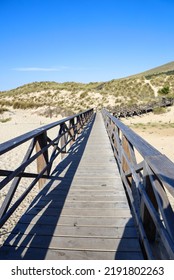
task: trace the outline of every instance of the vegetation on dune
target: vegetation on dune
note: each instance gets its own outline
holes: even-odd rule
[[[169,86],[165,86],[159,90],[158,93],[162,95],[165,95],[169,94],[170,88],[169,90]]]
[[[5,107],[2,107],[1,105],[0,110],[0,114],[2,114],[7,111],[9,110]]]
[[[174,128],[174,123],[164,122],[163,123],[157,122],[150,122],[146,123],[139,123],[131,124],[130,127],[139,129],[144,129],[142,130],[149,129],[157,128],[160,129],[169,129]]]
[[[11,120],[11,118],[0,118],[0,123],[5,123]]]
[[[153,109],[153,113],[157,115],[157,114],[161,114],[166,113],[166,109],[162,107],[157,107]]]
[[[58,111],[64,112],[65,111],[75,113],[79,112],[91,107],[96,107],[100,108],[105,107],[109,109],[113,109],[118,106],[130,106],[146,104],[150,103],[164,97],[174,97],[174,62],[162,66],[130,77],[120,79],[116,79],[106,82],[94,82],[86,84],[71,82],[60,83],[52,82],[36,82],[24,85],[13,90],[0,92],[0,113],[12,106],[15,109],[35,109],[45,107],[48,112],[51,105],[52,111],[51,115],[57,114]]]

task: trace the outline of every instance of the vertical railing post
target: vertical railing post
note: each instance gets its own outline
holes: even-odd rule
[[[142,198],[141,201],[140,213],[141,217],[144,227],[148,240],[152,242],[153,241],[155,241],[156,235],[156,227],[154,222]],[[144,165],[143,180],[143,184],[145,188],[145,190],[153,205],[156,210],[158,209],[158,206],[153,189],[151,183],[146,167]]]
[[[61,124],[60,131],[60,135],[61,137],[60,142],[62,151],[61,154],[61,158],[62,160],[65,156],[66,150],[66,145],[65,147],[66,143],[66,138],[65,133],[64,124],[65,123]],[[61,135],[62,133],[62,137]]]
[[[47,166],[48,162],[48,150],[45,150],[37,159],[37,170],[38,174]],[[42,149],[47,145],[47,135],[46,131],[44,132],[38,136],[37,135],[36,144],[36,152],[38,152]],[[38,183],[40,189],[42,188],[46,181],[46,179],[45,178],[41,178]],[[48,171],[45,171],[44,175],[48,175]]]
[[[131,156],[129,148],[129,144],[128,141],[124,135],[122,137],[122,147],[124,151],[127,156],[127,157],[130,161],[131,163]],[[124,154],[122,154],[122,168],[124,172],[125,172],[129,170],[129,166],[124,156]]]
[[[77,129],[79,135],[81,132],[81,126],[82,128],[81,121],[81,116],[79,116],[81,115],[77,116]]]
[[[70,142],[70,146],[72,146],[75,140],[75,136],[74,125],[74,118],[70,120],[70,124],[69,125],[70,129],[70,133],[72,138]]]

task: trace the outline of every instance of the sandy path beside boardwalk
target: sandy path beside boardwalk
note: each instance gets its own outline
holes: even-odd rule
[[[165,114],[156,115],[152,113],[140,116],[135,116],[131,118],[123,119],[122,120],[126,125],[130,126],[132,130],[133,130],[163,154],[165,154],[170,160],[174,162],[174,151],[173,147],[174,139],[174,106],[167,108],[168,112],[164,113]]]
[[[62,119],[60,115],[57,117],[51,118],[47,118],[43,116],[38,115],[34,110],[12,110],[14,111],[9,111],[4,114],[3,118],[11,118],[11,120],[7,122],[3,123],[0,122],[0,132],[1,130],[0,139],[0,144],[16,137],[24,134],[35,129],[45,125]],[[31,141],[30,139],[29,141],[1,156],[0,157],[0,168],[2,169],[13,170],[19,166],[23,159],[25,155]],[[48,135],[51,139],[57,136],[57,129],[55,129],[48,131]],[[32,163],[27,169],[28,172],[36,172],[36,163]]]
[[[48,118],[41,116],[37,114],[32,110],[14,110],[4,113],[6,114],[1,115],[1,119],[11,118],[11,120],[4,123],[0,122],[0,132],[1,130],[0,139],[0,144],[11,139],[28,132],[37,128],[56,121],[57,121],[63,118],[59,115],[58,117]],[[0,247],[8,235],[16,224],[19,219],[28,207],[31,202],[37,194],[39,189],[37,185],[28,195],[4,226],[0,230]],[[21,163],[29,145],[30,141],[24,144],[19,147],[9,152],[4,155],[0,156],[0,169],[15,170]],[[21,180],[21,181],[15,194],[15,198],[20,196],[24,191],[29,184],[31,180],[25,178]],[[4,199],[11,184],[9,184],[0,191],[0,207]],[[36,163],[32,163],[25,171],[32,172],[36,172],[37,168]],[[49,136],[55,136],[50,134],[54,132],[50,132]],[[4,178],[0,177],[0,181]]]
[[[7,122],[4,123],[0,122],[0,128],[2,132],[0,136],[0,143],[4,142],[8,140],[23,134],[34,129],[39,127],[59,120],[62,118],[60,114],[56,117],[48,118],[37,114],[37,111],[33,110],[23,110],[17,109],[19,110],[14,110],[8,111],[3,114],[3,118],[11,118],[11,120]]]

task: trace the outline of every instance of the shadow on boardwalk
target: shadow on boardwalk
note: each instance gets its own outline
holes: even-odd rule
[[[45,259],[46,254],[48,249],[62,210],[71,185],[73,179],[83,154],[95,119],[95,116],[83,130],[82,134],[78,137],[76,141],[71,147],[66,158],[62,161],[60,163],[52,173],[53,179],[50,180],[36,197],[26,212],[21,218],[16,226],[3,245],[0,249],[0,259]],[[43,242],[44,248],[37,250],[38,255],[35,254],[35,250],[32,249],[37,247],[37,242]],[[46,237],[38,234],[38,230],[40,227],[44,227],[47,233]],[[29,226],[31,222],[36,219],[32,227]],[[60,198],[60,202],[57,207],[57,199]],[[64,176],[60,177],[62,172],[64,172]],[[26,229],[28,234],[22,234],[26,232]]]

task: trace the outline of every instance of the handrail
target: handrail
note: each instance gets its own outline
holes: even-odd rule
[[[122,180],[126,190],[139,232],[140,241],[146,253],[147,258],[152,259],[160,258],[165,259],[174,259],[174,213],[167,194],[167,190],[174,198],[174,163],[147,142],[119,120],[108,112],[107,110],[103,109],[102,112],[105,124],[119,169]],[[137,153],[139,153],[143,160],[139,164],[137,158]]]
[[[0,169],[0,176],[2,176],[2,180],[0,182],[0,191],[7,186],[8,183],[12,182],[7,194],[3,202],[0,206],[0,229],[21,203],[28,194],[38,182],[39,184],[39,188],[41,188],[45,182],[46,179],[49,179],[51,172],[52,165],[54,161],[61,153],[62,158],[67,151],[67,150],[75,141],[78,135],[82,131],[84,126],[91,118],[94,113],[94,109],[90,109],[70,117],[65,118],[61,120],[41,127],[17,137],[1,144],[0,145],[0,155],[6,155],[7,152],[18,147],[24,143],[30,142],[28,149],[23,159],[22,163],[17,166],[15,170],[4,170]],[[33,180],[21,195],[21,196],[14,201],[12,206],[11,204],[21,179],[22,177],[33,178]],[[25,172],[25,170],[33,161],[37,161],[37,170],[35,173]],[[54,129],[52,128],[56,129],[56,136],[54,139],[50,139],[47,134],[48,130]]]
[[[84,115],[88,114],[92,109],[91,109],[80,113],[63,119],[52,123],[38,128],[33,130],[29,132],[12,139],[1,144],[0,145],[0,155],[4,154],[6,152],[31,139],[36,137],[41,134],[45,131],[47,131],[53,128],[69,121],[71,121],[76,118],[81,117]]]

